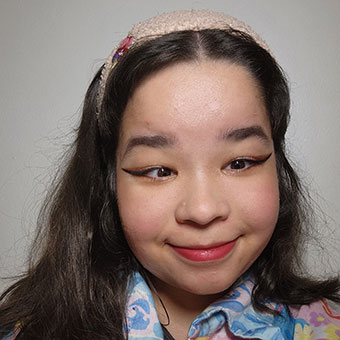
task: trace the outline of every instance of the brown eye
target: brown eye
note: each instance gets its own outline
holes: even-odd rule
[[[250,168],[264,163],[271,157],[272,153],[270,153],[270,154],[262,158],[263,157],[256,159],[246,158],[242,158],[236,159],[227,164],[225,168],[224,169],[228,170],[237,171],[241,171],[246,170]]]
[[[157,177],[167,177],[172,175],[172,173],[171,169],[162,167],[163,168],[159,168],[157,171]]]
[[[167,179],[176,175],[176,172],[173,170],[167,167],[152,167],[154,168],[145,169],[142,174],[143,176],[148,177],[154,180],[163,180]]]
[[[122,168],[122,170],[130,174],[131,175],[139,177],[148,177],[155,180],[160,179],[166,179],[173,176],[177,175],[177,172],[169,168],[165,167],[149,167],[151,168],[147,168],[138,170],[130,169],[126,169]]]
[[[235,170],[241,170],[247,167],[249,167],[249,165],[250,161],[248,159],[247,161],[242,159],[238,159],[240,160],[236,160],[230,163],[230,169]]]

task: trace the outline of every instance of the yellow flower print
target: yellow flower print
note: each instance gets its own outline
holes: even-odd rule
[[[330,340],[340,340],[340,327],[334,324],[329,324],[324,331],[327,335],[327,339]]]
[[[294,332],[294,340],[313,340],[314,338],[313,333],[314,333],[311,327],[306,325],[302,326],[300,323],[296,324]]]

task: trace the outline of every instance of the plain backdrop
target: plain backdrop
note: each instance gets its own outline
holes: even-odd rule
[[[90,80],[111,51],[125,36],[133,24],[160,13],[177,9],[209,9],[226,12],[246,22],[266,40],[274,55],[288,75],[292,98],[292,119],[288,134],[288,146],[291,158],[298,167],[301,175],[316,202],[324,212],[323,218],[318,225],[320,237],[324,245],[324,253],[311,248],[306,249],[306,257],[312,271],[316,273],[336,273],[340,271],[340,211],[340,150],[340,0],[290,0],[286,1],[264,0],[219,0],[199,1],[177,0],[168,1],[158,0],[0,0],[0,222],[0,276],[4,277],[20,273],[25,267],[26,257],[32,237],[39,208],[63,151],[74,137],[73,132],[79,120],[83,98]],[[10,283],[3,279],[0,283],[0,290]]]

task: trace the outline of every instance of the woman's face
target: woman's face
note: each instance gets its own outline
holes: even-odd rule
[[[279,205],[278,183],[271,131],[262,94],[253,78],[245,68],[222,61],[204,60],[198,62],[180,63],[154,73],[141,83],[129,101],[124,113],[119,146],[117,152],[117,190],[119,211],[125,235],[131,249],[141,264],[167,287],[179,289],[198,295],[207,295],[220,293],[232,285],[251,265],[261,253],[269,241],[277,221]]]

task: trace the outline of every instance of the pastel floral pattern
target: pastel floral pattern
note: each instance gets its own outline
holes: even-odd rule
[[[327,339],[332,340],[340,340],[340,325],[330,324],[326,327],[325,332],[326,336],[327,334]]]
[[[232,293],[217,301],[204,310],[193,322],[188,333],[188,339],[203,340],[236,340],[247,339],[280,340],[340,340],[340,327],[339,312],[336,312],[323,302],[316,302],[312,304],[288,309],[280,304],[269,304],[281,313],[279,317],[256,312],[251,303],[251,294],[254,283],[250,278],[246,278],[243,282],[236,287]],[[127,318],[129,339],[136,340],[142,340],[163,339],[163,335],[149,287],[139,273],[135,273],[131,282],[127,308]]]
[[[318,327],[322,325],[326,325],[330,323],[331,322],[327,316],[326,317],[324,313],[320,313],[312,312],[310,314],[310,323],[313,325]]]
[[[251,294],[254,283],[250,278],[246,278],[241,284],[236,287],[232,293],[217,301],[204,310],[191,324],[188,335],[188,340],[240,340],[249,339],[272,340],[340,340],[340,306],[331,307],[323,300],[307,305],[287,308],[279,304],[269,304],[281,314],[276,316],[259,313],[253,307],[251,303]],[[135,273],[131,279],[126,310],[128,340],[163,340],[162,328],[158,318],[151,292],[147,284],[139,273]],[[1,340],[14,340],[20,329],[19,322],[13,331]]]
[[[136,273],[131,281],[127,307],[127,324],[129,339],[133,340],[136,339],[140,340],[163,339],[163,333],[159,322],[151,293],[146,283],[140,274]]]
[[[305,340],[310,340],[315,339],[313,335],[313,331],[311,327],[306,325],[305,326],[299,323],[298,323],[295,328],[294,339]]]

